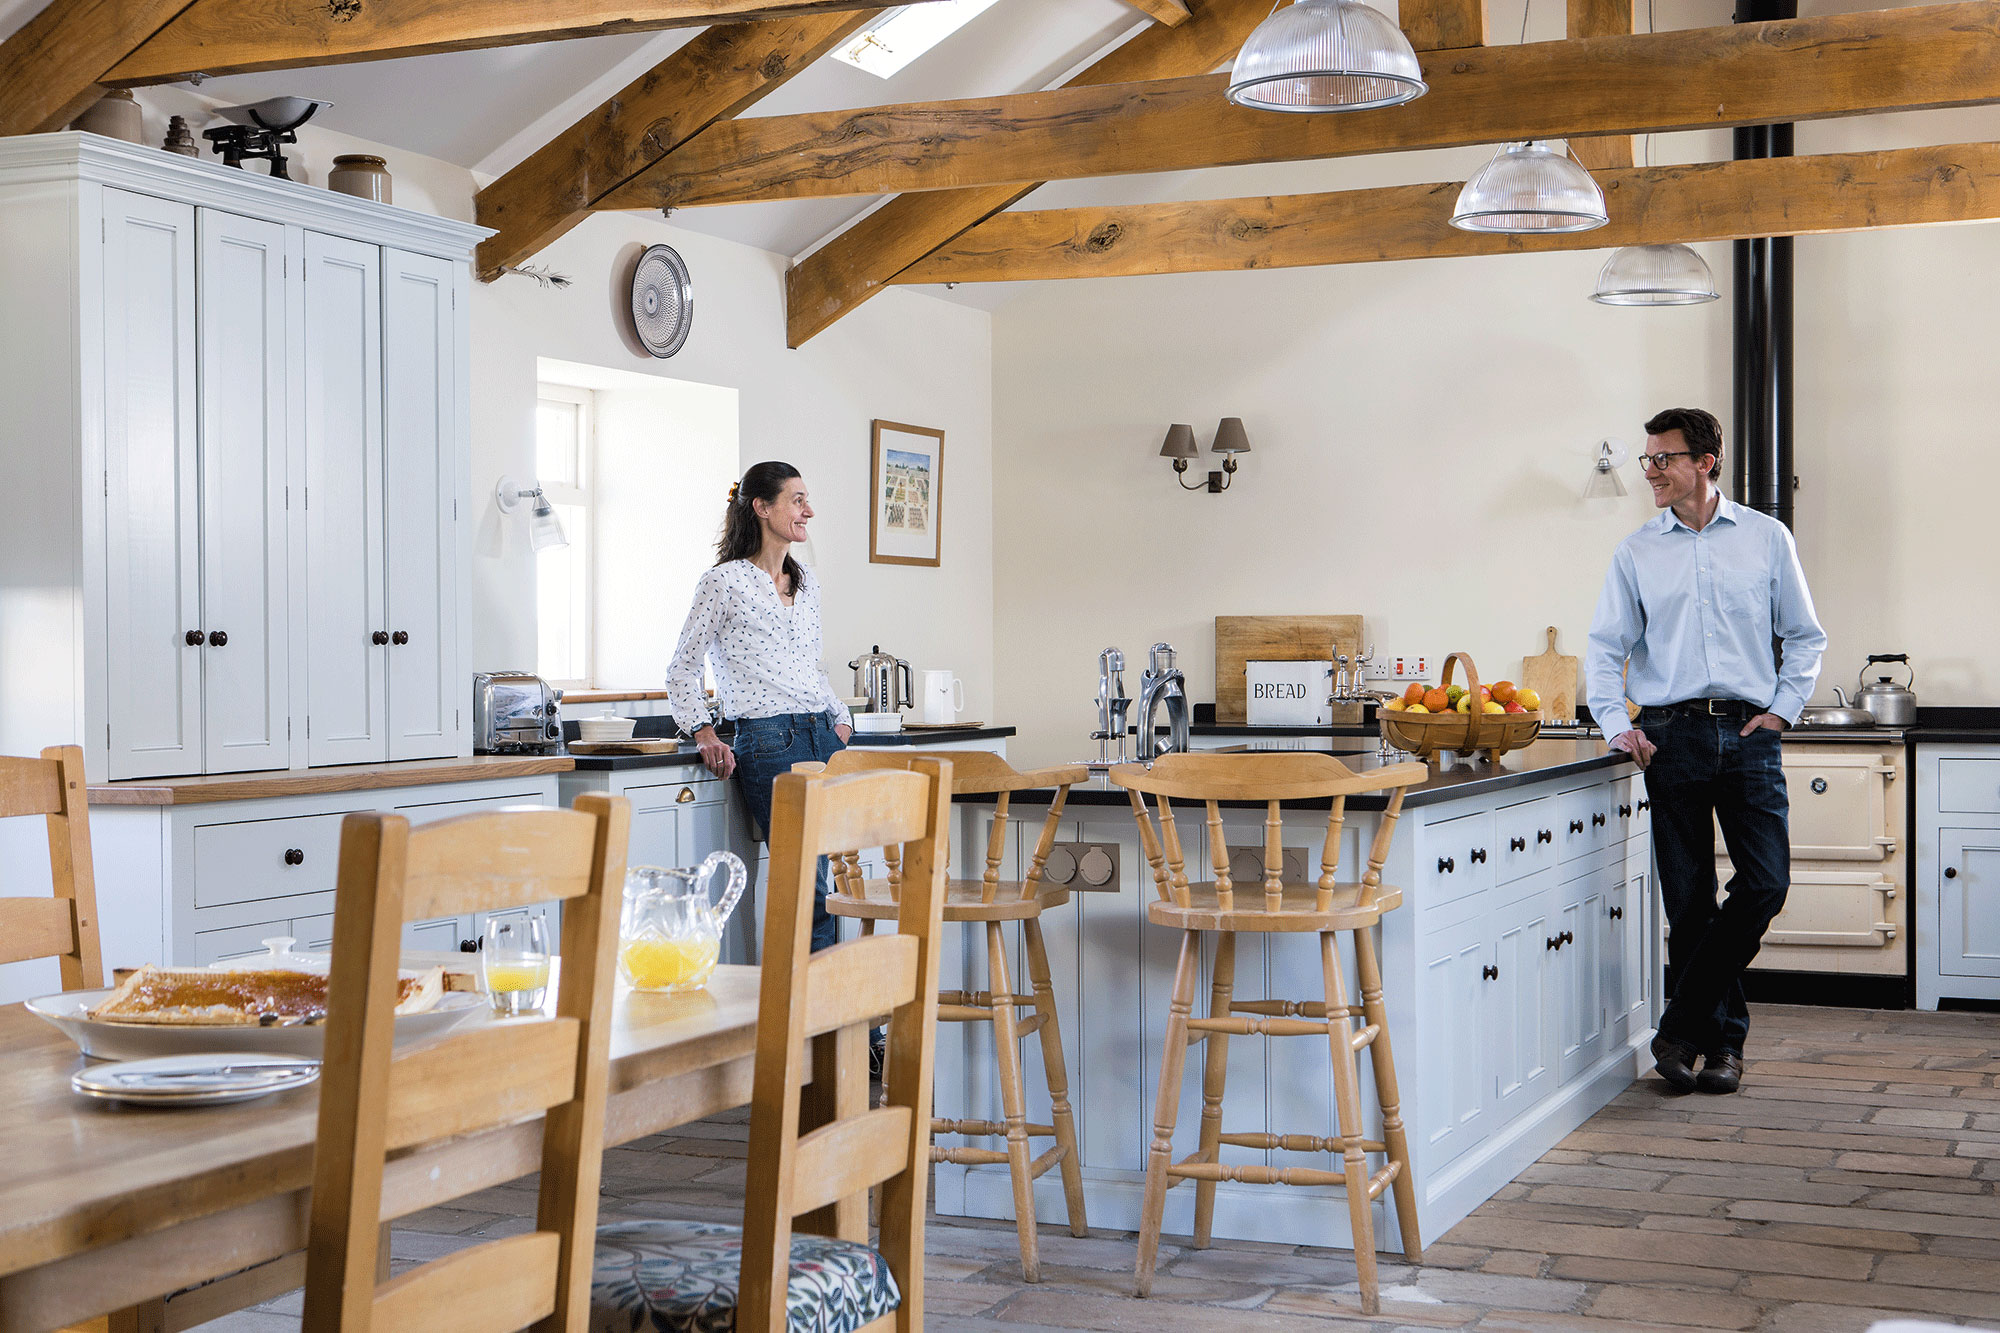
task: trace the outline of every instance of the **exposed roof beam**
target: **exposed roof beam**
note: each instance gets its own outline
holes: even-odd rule
[[[1295,196],[1007,213],[991,219],[897,277],[897,283],[1013,281],[1272,268],[1812,234],[2000,219],[2000,144],[1974,143],[1886,151],[1608,170],[1594,173],[1606,193],[1611,223],[1588,232],[1530,238],[1487,235],[1454,229],[1447,222],[1461,184],[1455,182]]]
[[[787,276],[787,345],[796,348],[884,288],[897,273],[981,220],[1012,205],[1035,187],[1025,184],[906,195],[890,200],[790,269]],[[1190,22],[1174,27],[1148,27],[1076,75],[1070,85],[1119,82],[1210,71],[1232,59],[1244,40],[1269,11],[1269,0],[1192,0]]]
[[[1487,33],[1484,0],[1400,0],[1398,23],[1417,52],[1486,45]]]
[[[860,10],[847,13],[720,25],[708,29],[475,195],[477,221],[497,232],[478,246],[477,270],[484,280],[497,277],[502,266],[521,263],[583,220],[596,200],[715,122],[739,114],[853,34],[883,11]]]
[[[1636,0],[1567,0],[1567,35],[1572,38],[1627,35],[1635,31]],[[1629,167],[1634,163],[1634,142],[1630,135],[1597,138],[1587,137],[1573,140],[1570,145],[1579,160],[1590,169]]]
[[[1159,24],[1171,27],[1185,22],[1190,16],[1185,0],[1125,0],[1130,6],[1146,14]]]
[[[54,0],[0,45],[0,135],[60,130],[103,95],[99,77],[185,10],[191,0]]]
[[[438,52],[862,9],[857,0],[196,0],[183,15],[112,69],[105,82],[133,85],[178,81],[198,72],[212,76],[284,68],[385,59]]]
[[[2000,0],[1659,33],[1465,49],[1429,59],[1429,95],[1402,106],[1330,116],[1291,116],[1229,106],[1223,98],[1226,74],[1063,89],[1021,95],[734,121],[718,125],[602,201],[601,208],[684,206],[766,199],[882,194],[1457,146],[1525,139],[1699,129],[2000,101]]]

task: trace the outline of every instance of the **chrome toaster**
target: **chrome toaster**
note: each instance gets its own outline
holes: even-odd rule
[[[477,673],[474,678],[473,723],[473,747],[476,754],[558,753],[563,747],[561,723],[557,712],[561,694],[536,675],[523,672]]]

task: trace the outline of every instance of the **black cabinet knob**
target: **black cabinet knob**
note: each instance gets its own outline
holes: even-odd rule
[[[1537,839],[1537,844],[1552,843],[1553,836],[1552,831],[1547,829],[1538,830]]]
[[[184,640],[187,646],[201,646],[205,641],[205,634],[197,629],[192,629],[185,633]]]
[[[1574,943],[1574,936],[1572,932],[1566,930],[1560,933],[1559,939],[1562,944]]]
[[[220,630],[215,630],[208,633],[208,641],[210,646],[217,647],[225,646],[228,640],[227,632]]]
[[[1616,920],[1622,919],[1623,915],[1623,908],[1614,906],[1610,908],[1608,914],[1611,919]]]
[[[1591,822],[1593,827],[1602,827],[1606,822],[1606,816],[1601,812],[1596,812],[1591,817]]]
[[[1471,850],[1469,854],[1469,860],[1474,863],[1485,863],[1487,859],[1487,851],[1483,848],[1477,848]]]
[[[1562,942],[1560,937],[1545,937],[1545,946],[1547,951],[1555,951],[1560,949]]]
[[[1491,965],[1485,965],[1482,969],[1482,978],[1485,980],[1497,980],[1499,975],[1497,966]]]
[[[1650,799],[1642,799],[1637,804],[1637,809],[1642,812],[1647,811],[1650,807]]]
[[[476,939],[461,939],[458,944],[459,952],[472,953],[478,952],[481,943]]]
[[[1525,838],[1516,836],[1510,840],[1510,850],[1516,852],[1521,852],[1525,851],[1527,846]]]
[[[284,852],[283,858],[285,865],[296,866],[303,864],[304,859],[303,849],[291,848]]]
[[[1569,826],[1569,831],[1573,834],[1581,834],[1584,829],[1584,823],[1580,820],[1571,820]]]
[[[1621,818],[1629,818],[1632,814],[1632,806],[1628,804],[1621,804],[1618,809],[1619,814]]]
[[[1447,857],[1439,857],[1437,864],[1439,873],[1453,873],[1455,870],[1455,862],[1453,858]]]
[[[1952,879],[1957,877],[1959,871],[1954,867],[1946,867],[1943,872],[1945,878]]]
[[[409,635],[407,631],[398,630],[393,632],[391,636],[391,642],[396,645],[406,645],[409,641]]]
[[[372,643],[378,646],[387,645],[390,641],[390,637],[387,631],[377,630],[372,633],[371,638]]]

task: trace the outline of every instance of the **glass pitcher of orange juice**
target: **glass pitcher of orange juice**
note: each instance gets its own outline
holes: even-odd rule
[[[620,927],[619,971],[622,978],[635,990],[672,992],[698,989],[705,985],[717,964],[723,928],[747,884],[745,863],[732,853],[716,850],[695,869],[668,869],[648,866],[630,867],[625,880]],[[728,867],[728,882],[719,903],[710,904],[710,884],[718,870]]]

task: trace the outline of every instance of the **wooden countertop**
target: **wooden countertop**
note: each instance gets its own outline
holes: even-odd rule
[[[571,757],[563,754],[544,755],[491,755],[293,770],[156,779],[138,779],[92,784],[87,789],[91,805],[176,805],[389,788],[568,772],[575,766]]]
[[[627,690],[605,689],[564,690],[561,702],[565,704],[590,704],[645,700],[664,700],[668,698],[668,691],[664,689],[639,689]]]

